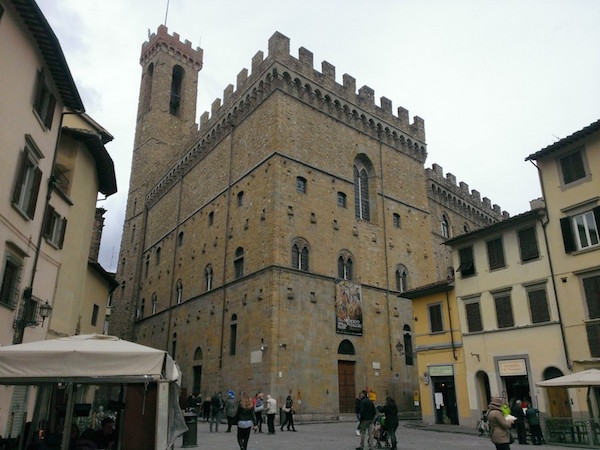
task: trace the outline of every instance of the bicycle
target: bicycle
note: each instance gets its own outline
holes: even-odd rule
[[[489,425],[487,418],[487,416],[484,411],[481,417],[478,421],[476,425],[476,429],[478,434],[478,436],[484,436],[488,437],[490,436]]]

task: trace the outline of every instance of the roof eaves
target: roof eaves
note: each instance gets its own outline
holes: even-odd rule
[[[525,161],[532,160],[538,160],[566,147],[572,145],[596,132],[600,130],[600,120],[595,122],[572,134],[532,154],[525,158]]]
[[[84,106],[67,63],[63,52],[59,42],[51,27],[35,1],[31,0],[11,0],[14,6],[32,35],[37,44],[41,54],[57,87],[64,104],[69,108],[79,111],[84,111]]]

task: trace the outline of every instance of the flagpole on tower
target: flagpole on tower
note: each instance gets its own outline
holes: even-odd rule
[[[167,3],[165,17],[164,26],[167,26],[167,20],[169,5],[169,1],[171,0],[167,0]]]

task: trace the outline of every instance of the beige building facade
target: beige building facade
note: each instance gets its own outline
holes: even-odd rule
[[[473,424],[481,415],[482,411],[486,410],[491,396],[503,396],[506,400],[521,399],[533,403],[544,414],[559,414],[564,405],[550,405],[542,388],[536,387],[537,382],[568,372],[567,346],[561,323],[562,311],[556,300],[556,287],[551,276],[547,237],[544,227],[547,221],[544,209],[538,208],[476,231],[448,240],[447,244],[451,247],[456,271],[456,293],[465,359],[469,407]],[[564,401],[566,391],[559,391]]]
[[[83,105],[57,39],[35,2],[1,0],[0,6],[0,142],[1,197],[0,202],[0,274],[2,278],[0,293],[0,346],[46,339],[57,335],[49,330],[59,330],[58,335],[74,334],[77,322],[72,313],[80,307],[86,292],[92,289],[86,278],[95,279],[95,296],[102,295],[104,308],[112,282],[95,266],[88,270],[89,247],[98,191],[108,195],[116,191],[114,169],[100,137],[105,132],[83,113]],[[14,437],[20,434],[25,420],[30,420],[36,393],[33,388],[0,386],[0,436]],[[73,125],[79,122],[76,129],[85,128],[85,137],[78,136]],[[97,331],[101,332],[105,317],[101,317]]]
[[[558,301],[562,311],[562,318],[568,353],[568,358],[572,371],[577,372],[591,368],[600,368],[600,238],[600,120],[527,157],[537,166],[548,215],[547,231],[550,238],[550,250]],[[574,417],[587,416],[588,412],[585,389],[572,389],[569,393],[572,404],[571,409]],[[598,392],[594,389],[592,405],[597,405]]]

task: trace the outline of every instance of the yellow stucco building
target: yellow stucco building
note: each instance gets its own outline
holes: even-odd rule
[[[412,299],[415,346],[414,351],[408,347],[403,349],[407,357],[416,357],[419,377],[419,394],[415,393],[415,401],[419,402],[423,421],[427,423],[470,424],[471,418],[466,377],[465,360],[457,305],[454,290],[454,278],[449,279],[411,290],[400,295]]]

